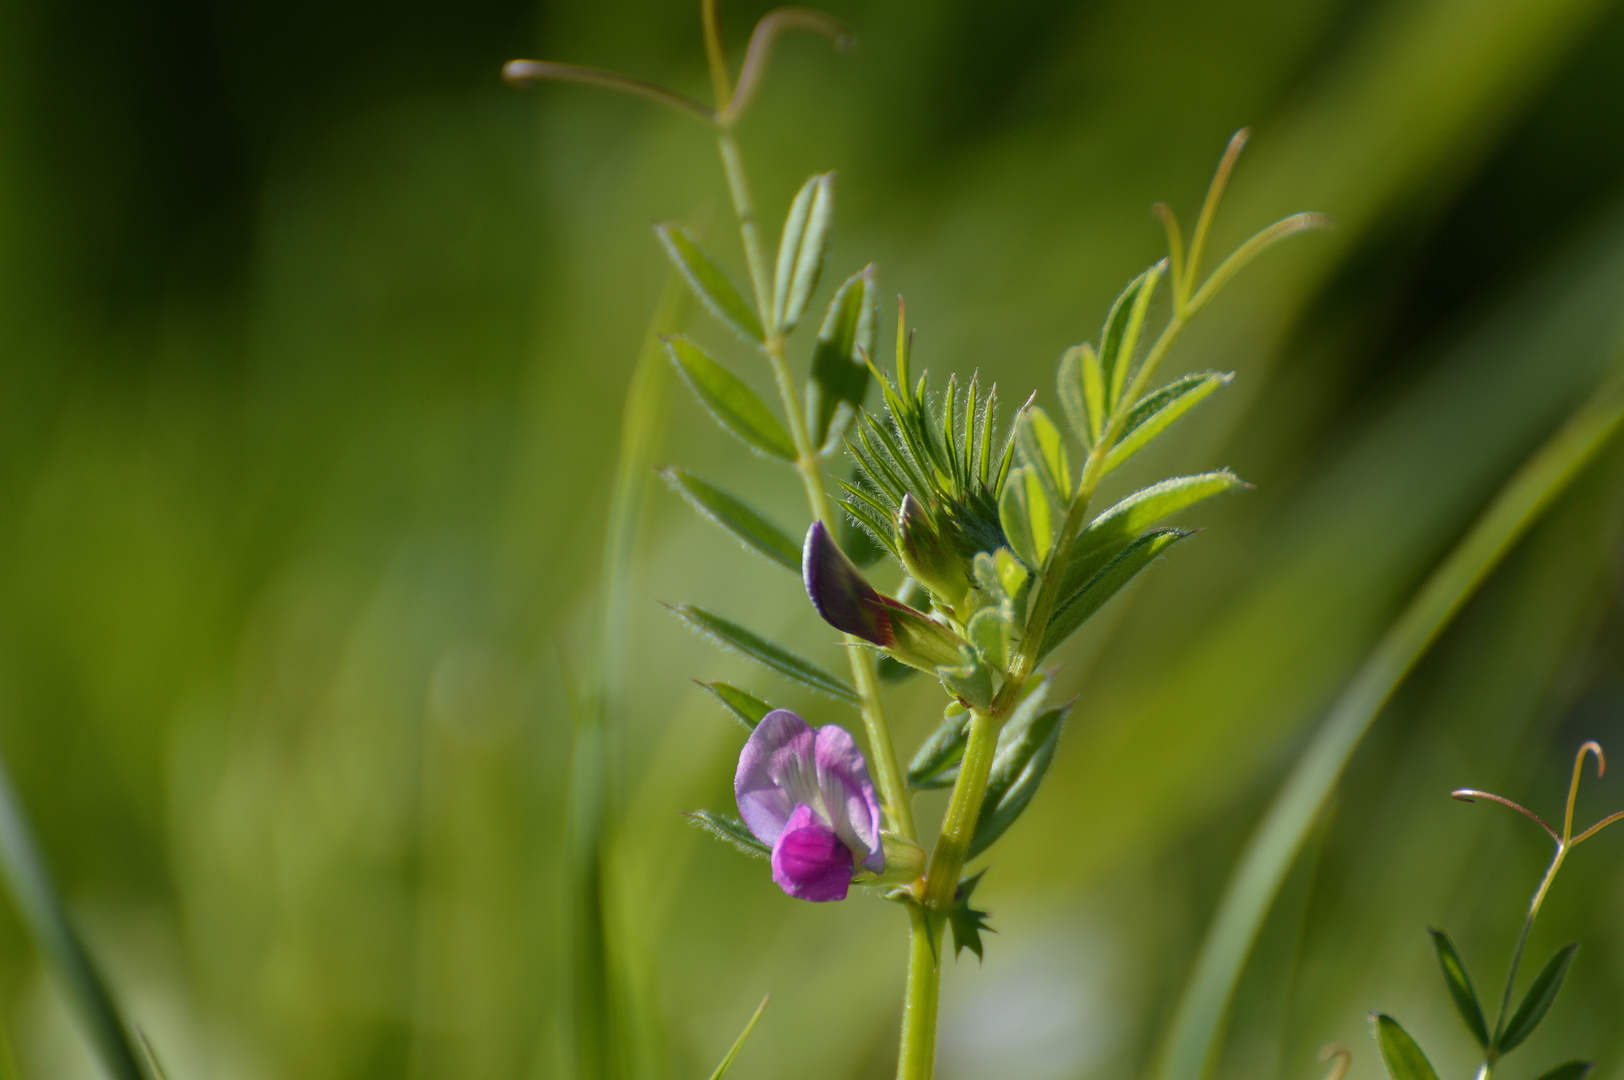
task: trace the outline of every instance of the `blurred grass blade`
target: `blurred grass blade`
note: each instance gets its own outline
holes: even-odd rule
[[[796,456],[794,444],[772,412],[744,382],[685,338],[674,337],[666,339],[665,346],[671,359],[695,393],[719,423],[748,444],[769,455],[785,461],[793,461]]]
[[[721,681],[705,682],[694,680],[697,684],[705,689],[718,699],[730,713],[747,728],[752,730],[773,707],[755,696],[732,685]]]
[[[755,311],[713,259],[682,229],[668,222],[655,225],[656,234],[672,260],[697,296],[715,316],[745,338],[760,343],[765,340],[765,333]]]
[[[1453,617],[1516,542],[1608,442],[1624,419],[1624,372],[1616,371],[1511,477],[1458,545],[1452,550],[1379,643],[1333,707],[1252,836],[1226,888],[1174,1020],[1162,1063],[1161,1080],[1200,1080],[1237,981],[1263,921],[1289,869],[1355,748],[1391,694]]]
[[[711,1075],[710,1080],[723,1080],[755,1027],[770,999],[770,995],[766,995],[763,999],[746,1025],[722,1061]]]
[[[786,676],[823,693],[855,703],[859,700],[855,691],[849,684],[807,660],[735,623],[690,604],[679,604],[671,607],[672,611],[695,629],[723,646],[733,649]]]
[[[771,849],[754,836],[740,819],[729,815],[719,814],[706,809],[683,814],[688,821],[716,838],[753,857],[771,859]]]
[[[1133,407],[1124,423],[1122,435],[1106,457],[1106,471],[1116,468],[1215,390],[1231,380],[1232,373],[1205,372],[1187,375],[1143,398]]]
[[[145,1060],[157,1080],[170,1080],[170,1075],[164,1067],[144,1030],[138,1029],[136,1033],[145,1055]]]
[[[1485,1018],[1463,962],[1448,935],[1443,931],[1429,928],[1441,968],[1450,993],[1461,1017],[1482,1048],[1486,1050],[1490,1044],[1490,1038]]]
[[[1500,1054],[1507,1053],[1523,1042],[1535,1029],[1548,1011],[1561,987],[1577,946],[1576,942],[1558,950],[1534,979],[1517,1010],[1495,1040],[1495,1050]]]
[[[800,569],[800,545],[759,513],[732,495],[680,468],[668,468],[660,471],[672,488],[684,497],[700,514],[729,531],[747,547],[765,556],[772,561],[798,573]]]
[[[1061,602],[1052,616],[1044,633],[1039,655],[1040,660],[1059,645],[1171,545],[1191,534],[1177,529],[1160,529],[1145,534],[1129,544],[1076,592]]]
[[[141,1064],[142,1056],[114,1000],[69,919],[17,801],[4,760],[0,758],[0,873],[17,912],[47,968],[55,975],[64,994],[83,1026],[95,1053],[109,1074],[118,1080],[151,1080]]]
[[[1382,1061],[1391,1080],[1438,1080],[1436,1071],[1418,1045],[1391,1015],[1381,1014],[1373,1017],[1374,1033]]]
[[[993,762],[986,790],[986,796],[965,856],[966,860],[975,858],[999,839],[1022,815],[1040,787],[1053,760],[1064,719],[1071,707],[1067,705],[1041,714],[1008,746],[1001,750]]]
[[[814,348],[806,402],[807,423],[812,444],[826,450],[844,435],[850,418],[863,405],[872,375],[864,358],[874,353],[876,324],[874,267],[870,265],[846,280],[831,301]],[[836,415],[842,403],[848,406],[847,419],[836,424]]]

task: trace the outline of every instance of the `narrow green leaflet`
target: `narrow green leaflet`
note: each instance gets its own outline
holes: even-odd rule
[[[1012,549],[1029,568],[1036,569],[1042,566],[1052,542],[1052,511],[1041,480],[1033,470],[1023,467],[1012,470],[1002,492],[999,503],[1000,524]]]
[[[690,823],[748,855],[770,860],[772,849],[753,836],[740,818],[705,810],[700,810],[682,814]]]
[[[1105,377],[1100,356],[1091,346],[1085,344],[1079,347],[1082,351],[1080,357],[1084,398],[1091,435],[1090,443],[1098,442],[1105,425],[1106,403]]]
[[[1114,302],[1102,328],[1099,355],[1102,375],[1104,404],[1107,411],[1115,409],[1121,397],[1148,305],[1161,276],[1163,264],[1158,263],[1134,278]]]
[[[711,638],[719,644],[731,648],[788,677],[826,694],[855,703],[859,700],[855,690],[846,682],[805,659],[739,625],[691,604],[679,604],[671,607],[672,611],[697,631]]]
[[[967,725],[971,715],[969,711],[957,706],[961,711],[944,717],[938,726],[921,745],[908,766],[907,781],[911,788],[926,790],[951,786],[957,774],[956,767],[962,756],[967,738]]]
[[[702,515],[726,529],[749,548],[793,571],[799,572],[801,559],[800,545],[759,513],[732,495],[682,469],[666,468],[660,472],[675,491],[680,494]]]
[[[1503,1055],[1524,1041],[1538,1025],[1550,1007],[1560,989],[1577,946],[1573,943],[1559,950],[1534,979],[1520,1005],[1494,1041],[1496,1051]]]
[[[793,201],[781,238],[776,264],[774,288],[774,322],[787,335],[799,322],[820,276],[832,221],[833,173],[825,173],[810,177]]]
[[[769,995],[764,997],[745,1027],[733,1044],[727,1054],[711,1075],[710,1080],[723,1080],[755,1027],[770,999]]]
[[[772,711],[773,706],[728,683],[720,681],[706,682],[694,680],[697,684],[718,699],[726,709],[748,729],[753,729],[768,712]]]
[[[1171,424],[1218,388],[1233,379],[1232,373],[1205,372],[1185,376],[1140,400],[1128,414],[1120,437],[1106,457],[1106,471],[1116,468],[1167,428]]]
[[[1594,1061],[1573,1060],[1558,1066],[1541,1075],[1537,1080],[1584,1080],[1595,1065]]]
[[[871,374],[866,356],[873,356],[877,320],[875,312],[876,288],[872,264],[846,280],[831,301],[814,348],[806,404],[808,432],[812,444],[826,450],[839,443],[851,419],[867,395]],[[848,406],[842,421],[836,422],[842,404]]]
[[[697,296],[714,315],[745,338],[760,343],[765,341],[765,334],[757,314],[711,257],[701,249],[685,231],[669,222],[655,225],[656,234],[671,259]]]
[[[1396,1020],[1384,1013],[1373,1016],[1374,1034],[1383,1063],[1391,1080],[1438,1080],[1437,1073],[1420,1048]]]
[[[1459,1013],[1479,1045],[1486,1050],[1490,1044],[1490,1036],[1482,1009],[1463,962],[1448,935],[1440,930],[1429,928],[1429,930],[1448,989]]]
[[[770,456],[792,462],[797,456],[794,444],[778,420],[761,400],[746,384],[688,340],[680,337],[669,337],[665,342],[668,354],[694,392],[719,423],[749,445]]]
[[[1040,714],[1010,744],[999,751],[991,768],[983,806],[965,856],[966,860],[975,858],[995,843],[1024,812],[1035,795],[1052,763],[1063,721],[1070,709],[1070,704]]]
[[[1214,472],[1167,479],[1128,496],[1095,518],[1075,539],[1063,579],[1061,595],[1067,597],[1140,533],[1167,517],[1214,496],[1247,485],[1227,469]]]
[[[1059,363],[1057,373],[1057,394],[1066,420],[1076,437],[1086,448],[1091,447],[1094,439],[1094,428],[1091,422],[1087,393],[1085,389],[1083,359],[1085,352],[1092,352],[1086,345],[1079,345],[1066,350]]]
[[[1024,411],[1017,421],[1015,428],[1017,449],[1025,466],[1039,477],[1051,505],[1057,508],[1064,507],[1069,501],[1072,488],[1072,479],[1064,440],[1053,422],[1041,408],[1034,406]]]
[[[1128,545],[1076,592],[1062,601],[1053,613],[1044,634],[1039,654],[1040,659],[1060,644],[1172,544],[1191,534],[1175,529],[1160,529],[1144,534]]]

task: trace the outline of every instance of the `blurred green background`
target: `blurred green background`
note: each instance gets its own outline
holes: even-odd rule
[[[648,222],[709,220],[710,246],[739,269],[713,144],[701,126],[643,103],[567,86],[522,94],[499,83],[500,63],[521,54],[612,67],[704,96],[697,4],[645,0],[254,4],[219,0],[10,0],[0,17],[0,744],[70,906],[129,1011],[183,1078],[546,1077],[560,1074],[565,802],[572,724],[565,683],[586,665],[625,385],[666,274]],[[1258,486],[1195,515],[1206,528],[1062,651],[1061,691],[1082,693],[1049,784],[999,851],[979,893],[1000,935],[945,974],[942,1077],[1131,1078],[1148,1069],[1231,861],[1313,725],[1385,625],[1511,469],[1601,377],[1624,322],[1624,6],[1587,0],[847,0],[833,8],[862,38],[853,57],[789,38],[740,136],[770,230],[806,174],[839,170],[833,278],[876,259],[883,293],[906,293],[921,364],[997,378],[1007,406],[1050,385],[1060,351],[1093,335],[1115,290],[1162,251],[1150,203],[1167,198],[1188,223],[1229,132],[1254,125],[1213,250],[1292,210],[1327,210],[1339,227],[1273,251],[1201,317],[1170,363],[1237,370],[1237,382],[1122,482],[1228,465]],[[1497,984],[1548,842],[1509,812],[1445,799],[1452,786],[1491,787],[1556,815],[1574,747],[1591,737],[1624,755],[1624,455],[1615,449],[1582,477],[1474,600],[1375,727],[1264,928],[1217,1061],[1218,1080],[1309,1080],[1326,1041],[1354,1047],[1354,1080],[1378,1077],[1365,1010],[1395,1011],[1448,1077],[1476,1065],[1433,969],[1424,925],[1449,926],[1483,989]],[[905,950],[902,912],[870,899],[817,907],[785,899],[761,867],[689,830],[676,810],[727,806],[740,732],[685,677],[733,678],[821,723],[851,719],[693,638],[654,601],[693,600],[838,664],[794,577],[746,553],[652,484],[610,717],[612,923],[638,1077],[706,1076],[763,993],[775,996],[734,1077],[891,1076]],[[1530,954],[1582,939],[1568,989],[1505,1080],[1577,1055],[1600,1059],[1596,1080],[1624,1080],[1624,830],[1587,844],[1558,881]],[[57,993],[7,905],[0,910],[0,1015],[27,1078],[96,1075]],[[716,431],[677,386],[659,454],[764,503],[793,532],[806,522],[795,488]],[[936,689],[910,683],[891,694],[900,738],[910,749],[941,707]],[[1624,805],[1611,778],[1581,791],[1582,821]],[[736,51],[763,8],[733,2],[723,21]]]

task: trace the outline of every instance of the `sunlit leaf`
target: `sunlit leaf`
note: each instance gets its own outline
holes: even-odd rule
[[[1374,1032],[1381,1058],[1391,1080],[1438,1080],[1436,1072],[1422,1050],[1396,1020],[1384,1013],[1373,1017]]]
[[[692,343],[681,337],[670,337],[665,343],[669,355],[692,389],[718,422],[749,445],[773,457],[792,462],[797,456],[794,444],[778,420],[756,394],[742,381]]]
[[[1134,278],[1114,302],[1102,329],[1099,356],[1103,386],[1104,409],[1108,412],[1116,408],[1126,382],[1149,301],[1161,276],[1162,264],[1158,263]]]
[[[810,443],[826,449],[832,444],[837,445],[856,410],[861,407],[868,391],[871,374],[865,356],[873,355],[876,322],[874,273],[872,265],[843,282],[830,304],[814,349],[807,392],[806,409]]]
[[[1459,1013],[1470,1031],[1484,1049],[1490,1046],[1490,1036],[1482,1009],[1463,962],[1448,935],[1444,931],[1428,928],[1448,989]]]
[[[1573,1060],[1558,1066],[1541,1075],[1537,1080],[1583,1080],[1592,1070],[1596,1063],[1592,1061]]]
[[[743,337],[759,343],[765,341],[765,333],[755,311],[716,263],[679,227],[666,222],[655,225],[655,231],[667,253],[697,296],[713,314]]]
[[[768,712],[774,707],[749,693],[726,682],[718,681],[707,682],[693,680],[700,686],[719,700],[732,716],[739,720],[746,728],[753,729]]]
[[[965,857],[971,860],[995,843],[1024,812],[1039,788],[1053,759],[1063,721],[1070,709],[1069,705],[1041,713],[998,753],[991,767],[983,805]]]
[[[999,504],[1000,523],[1013,551],[1032,569],[1041,567],[1052,542],[1052,512],[1042,481],[1032,469],[1022,467],[1012,470],[1003,490]]]
[[[1110,471],[1120,465],[1220,386],[1230,381],[1232,373],[1205,372],[1185,376],[1140,400],[1129,413],[1120,436],[1107,456],[1105,468]]]
[[[1024,411],[1016,423],[1016,445],[1024,465],[1038,476],[1051,505],[1057,509],[1064,507],[1071,497],[1072,478],[1064,440],[1056,426],[1042,409],[1035,406]]]
[[[775,323],[787,335],[799,322],[821,273],[832,219],[833,173],[824,173],[811,177],[793,200],[781,237],[775,272],[774,303]]]
[[[1145,534],[1135,539],[1076,591],[1059,603],[1052,614],[1042,640],[1039,657],[1045,656],[1068,637],[1172,544],[1188,536],[1188,532],[1175,529],[1160,529]]]
[[[1087,393],[1085,389],[1083,359],[1085,353],[1093,351],[1085,344],[1069,348],[1063,355],[1057,369],[1057,395],[1067,422],[1076,437],[1086,448],[1092,445],[1095,430],[1090,421],[1090,413]]]
[[[723,1080],[755,1027],[770,999],[770,995],[763,998],[761,1002],[743,1030],[737,1038],[724,1058],[711,1075],[710,1080]]]
[[[1171,478],[1135,492],[1103,512],[1080,532],[1074,542],[1063,582],[1062,595],[1066,595],[1094,573],[1102,563],[1091,565],[1090,561],[1103,555],[1108,558],[1145,530],[1167,517],[1216,495],[1246,485],[1228,469],[1214,472]]]
[[[661,471],[671,486],[704,516],[729,531],[749,548],[798,574],[800,568],[800,545],[759,513],[735,497],[684,470],[669,467]]]
[[[807,660],[735,623],[690,604],[672,605],[671,610],[696,630],[724,646],[735,650],[788,677],[829,695],[853,702],[859,700],[856,692],[849,684]]]
[[[1558,950],[1534,979],[1518,1008],[1494,1041],[1495,1050],[1501,1054],[1508,1052],[1522,1042],[1534,1031],[1549,1009],[1560,989],[1577,946],[1576,942]]]

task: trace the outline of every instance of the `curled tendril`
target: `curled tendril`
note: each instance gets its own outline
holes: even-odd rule
[[[736,123],[752,101],[766,73],[776,40],[787,30],[802,30],[828,37],[842,54],[851,50],[856,40],[844,23],[822,12],[807,8],[787,7],[771,10],[757,22],[747,46],[737,85],[730,94],[727,89],[726,62],[715,21],[714,3],[705,4],[707,50],[718,105],[714,109],[680,93],[648,81],[610,71],[574,64],[524,59],[510,61],[502,68],[505,81],[519,87],[542,81],[561,81],[601,87],[654,101],[702,119],[725,130]]]
[[[1352,1060],[1352,1053],[1347,1047],[1340,1044],[1333,1043],[1323,1047],[1319,1054],[1319,1059],[1324,1062],[1335,1060],[1324,1080],[1342,1080],[1351,1066]]]
[[[1583,744],[1576,755],[1567,798],[1563,830],[1559,833],[1553,826],[1535,812],[1505,797],[1488,792],[1468,788],[1458,789],[1450,793],[1452,797],[1465,802],[1473,802],[1480,798],[1495,802],[1517,811],[1536,823],[1549,834],[1560,850],[1567,850],[1586,840],[1614,822],[1624,818],[1624,811],[1617,812],[1601,820],[1576,836],[1572,835],[1573,816],[1584,762],[1587,755],[1592,754],[1596,757],[1598,779],[1604,775],[1606,766],[1605,756],[1601,745],[1593,740]]]

